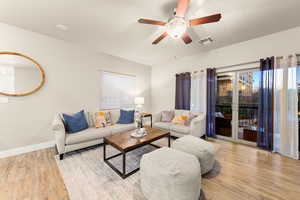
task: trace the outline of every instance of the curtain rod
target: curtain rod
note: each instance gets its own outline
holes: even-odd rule
[[[216,67],[216,70],[225,69],[223,68],[237,67],[238,66],[252,64],[258,63],[261,61],[250,61],[252,62],[248,62],[236,64],[224,66],[218,67]]]
[[[243,65],[253,64],[260,63],[260,60],[255,60],[257,61],[253,61],[242,63],[230,65],[218,67],[216,67],[216,70],[227,69],[225,68],[235,67]],[[191,73],[196,73],[200,71],[201,72],[202,72],[206,69],[202,69],[198,71],[194,71]],[[284,57],[282,56],[278,57],[275,57],[281,59]],[[300,54],[293,54],[299,57],[300,55]],[[251,69],[256,69],[254,68],[248,68]],[[234,69],[233,71],[235,71]]]
[[[285,56],[279,56],[275,58],[281,59],[285,58],[283,57]],[[296,55],[298,58],[300,55],[300,54],[293,54]],[[290,56],[292,56],[291,54]]]
[[[216,67],[216,70],[218,70],[226,68],[235,67],[243,65],[253,64],[260,63],[260,60],[255,60],[257,61],[253,61],[242,63],[230,65],[218,67]],[[275,57],[281,59],[284,57],[282,56],[277,56],[279,57]],[[300,54],[295,54],[293,55],[300,56]]]

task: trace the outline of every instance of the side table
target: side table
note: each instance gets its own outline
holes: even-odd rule
[[[150,117],[151,123],[151,128],[152,126],[152,114],[150,113],[144,113],[146,112],[142,113],[142,128],[143,126],[143,118]]]

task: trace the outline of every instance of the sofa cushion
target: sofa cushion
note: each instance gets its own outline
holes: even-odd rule
[[[153,124],[154,129],[155,128],[167,130],[170,130],[170,125],[171,127],[172,123],[166,122],[157,122]]]
[[[185,134],[189,134],[190,132],[190,127],[183,125],[177,124],[173,124],[170,126],[170,130],[173,131]]]
[[[134,123],[130,123],[132,124],[116,124],[112,126],[110,126],[112,133],[113,134],[119,133],[132,130],[136,129],[136,127]]]
[[[93,112],[89,112],[85,110],[84,111],[85,117],[87,121],[89,127],[94,127],[94,114]],[[63,118],[63,113],[58,113],[58,115],[61,119],[65,126],[64,116]],[[73,113],[75,112],[64,112],[64,114],[71,115],[75,114]]]
[[[188,119],[188,116],[184,115],[179,115],[181,116],[175,116],[175,117],[172,121],[173,125],[174,124],[184,125]]]
[[[120,110],[109,110],[109,111],[111,115],[112,124],[116,124],[120,117]]]
[[[106,122],[105,115],[107,113],[103,112],[96,112],[95,114],[95,118],[94,122],[95,124],[95,128],[101,128],[106,126]]]
[[[193,119],[194,119],[198,116],[192,113],[190,113],[188,117],[188,120],[186,120],[184,125],[186,126],[190,126],[191,123]]]
[[[83,110],[79,112],[72,115],[64,114],[63,115],[66,131],[66,132],[71,133],[75,133],[83,130],[88,129],[89,126],[85,115]]]
[[[161,120],[159,121],[164,122],[171,122],[174,117],[174,111],[162,111],[161,114]]]
[[[98,129],[94,128],[90,128],[80,132],[72,134],[66,134],[66,143],[67,145],[80,143],[97,139],[99,139],[99,140],[104,137],[107,136],[111,135],[112,131],[111,127],[103,127],[105,128],[100,128]]]
[[[120,124],[130,124],[134,122],[134,115],[135,111],[133,110],[128,111],[126,110],[120,110],[120,117],[117,123]]]

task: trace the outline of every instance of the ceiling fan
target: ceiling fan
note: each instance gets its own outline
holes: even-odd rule
[[[143,24],[147,24],[165,26],[166,28],[166,32],[165,32],[156,39],[152,44],[154,45],[158,44],[161,40],[168,36],[168,35],[175,39],[183,38],[181,39],[187,44],[192,43],[192,40],[186,31],[188,27],[217,22],[221,19],[221,14],[217,14],[200,18],[192,19],[187,21],[184,17],[188,8],[189,0],[178,0],[177,7],[174,14],[174,17],[172,18],[167,22],[160,21],[148,19],[139,19],[138,22]]]

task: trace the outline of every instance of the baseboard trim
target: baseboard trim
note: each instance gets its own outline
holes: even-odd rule
[[[8,150],[0,152],[0,158],[4,158],[14,156],[39,150],[48,148],[56,146],[54,141],[48,141],[50,142],[46,142],[38,144],[37,144],[21,147]]]

